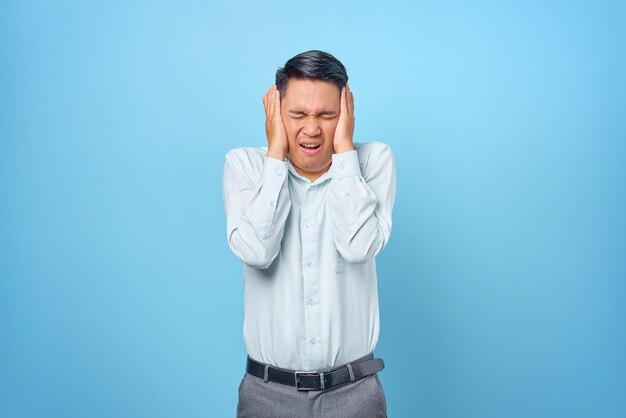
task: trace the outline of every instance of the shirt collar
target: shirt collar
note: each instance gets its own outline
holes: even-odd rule
[[[305,182],[311,185],[315,185],[320,184],[323,182],[331,179],[333,170],[331,165],[328,170],[324,173],[317,179],[313,183],[307,178],[299,174],[287,157],[285,157],[285,161],[288,169],[291,174]]]

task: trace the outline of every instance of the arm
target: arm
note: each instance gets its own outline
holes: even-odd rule
[[[372,143],[367,146],[373,148],[366,158],[362,175],[357,154],[353,147],[354,117],[354,97],[347,83],[341,91],[341,112],[333,141],[336,153],[332,157],[332,178],[329,185],[329,194],[327,198],[327,205],[334,234],[334,242],[339,253],[350,263],[362,263],[376,256],[384,247],[388,241],[391,231],[392,219],[391,219],[396,190],[395,167],[393,156],[388,145],[380,143]]]
[[[338,251],[349,263],[362,263],[376,256],[385,246],[390,236],[392,224],[392,213],[396,190],[395,165],[392,153],[388,144],[376,143],[370,154],[362,176],[356,151],[334,154],[332,165],[333,175],[329,185],[329,194],[327,198],[327,206],[330,216],[334,234],[334,241]]]
[[[227,221],[227,236],[229,247],[243,262],[252,267],[267,269],[279,253],[285,225],[291,206],[287,182],[287,170],[286,163],[271,157],[264,156],[260,176],[250,175],[254,170],[249,169],[253,162],[247,158],[243,149],[238,149],[227,153],[223,179],[223,196]]]
[[[224,201],[227,219],[227,235],[230,248],[242,261],[252,267],[267,269],[279,253],[286,221],[291,205],[287,182],[288,173],[286,164],[283,160],[288,151],[288,141],[280,113],[280,93],[274,84],[263,97],[266,120],[265,128],[268,141],[268,151],[262,162],[248,158],[242,149],[232,151],[227,154],[223,182]]]

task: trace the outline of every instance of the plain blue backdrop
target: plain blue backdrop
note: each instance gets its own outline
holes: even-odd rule
[[[626,417],[626,6],[620,1],[321,2],[100,1],[4,1],[0,8],[0,417],[234,417],[238,384],[244,373],[242,265],[227,247],[220,183],[226,151],[234,147],[265,145],[262,93],[273,83],[274,71],[296,52],[320,48],[336,55],[347,66],[356,101],[356,141],[378,140],[389,143],[396,156],[398,189],[391,240],[378,259],[382,330],[376,353],[387,361],[381,376],[392,418]]]

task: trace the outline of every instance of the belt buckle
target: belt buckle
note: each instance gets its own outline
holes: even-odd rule
[[[320,390],[320,389],[321,383],[320,385],[319,383],[317,387],[308,387],[300,386],[300,383],[299,376],[316,377],[320,378],[320,374],[316,371],[304,372],[300,372],[296,371],[295,374],[295,386],[297,390],[302,391],[316,390]]]

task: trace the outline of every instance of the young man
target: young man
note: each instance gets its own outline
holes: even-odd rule
[[[248,354],[246,373],[239,388],[238,417],[386,417],[386,405],[384,393],[377,374],[385,365],[372,355],[379,335],[379,314],[375,258],[389,241],[396,187],[394,159],[389,146],[380,142],[354,143],[354,101],[344,66],[331,54],[313,50],[296,55],[277,71],[276,82],[263,97],[266,116],[267,147],[233,149],[226,156],[223,183],[223,194],[227,220],[227,237],[230,248],[244,262],[244,338]]]

